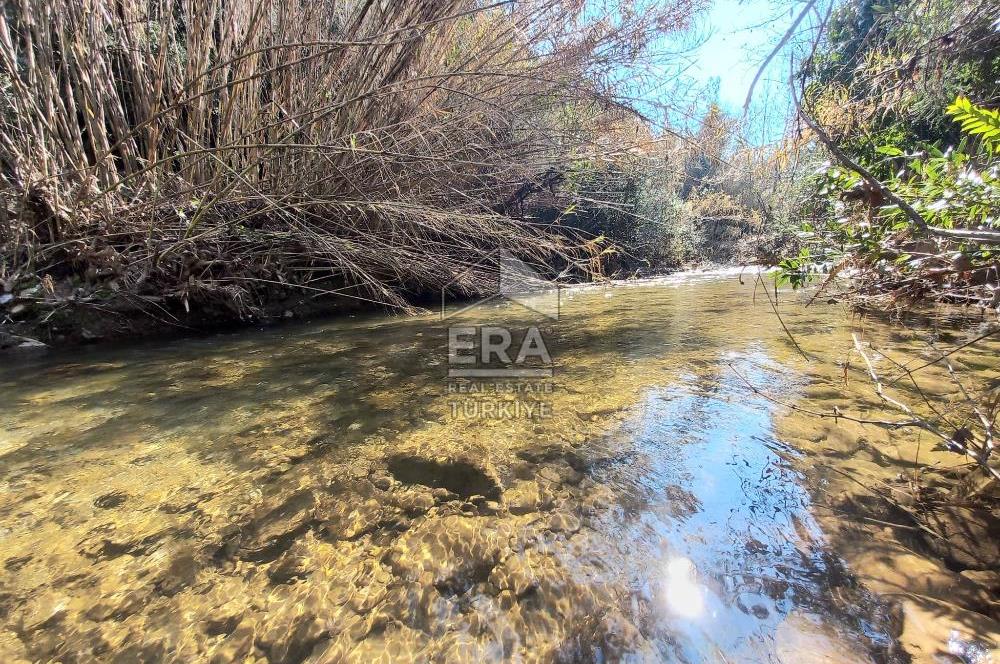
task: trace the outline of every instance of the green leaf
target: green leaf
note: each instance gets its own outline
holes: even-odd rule
[[[1000,110],[990,109],[975,105],[967,98],[961,95],[956,98],[955,102],[947,107],[946,113],[959,123],[963,132],[973,136],[979,136],[988,151],[993,152],[1000,144]]]
[[[903,150],[893,145],[884,145],[876,148],[876,152],[884,155],[891,156],[900,156],[905,154]]]

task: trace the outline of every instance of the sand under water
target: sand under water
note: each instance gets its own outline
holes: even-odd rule
[[[364,316],[202,338],[50,355],[0,367],[0,661],[121,662],[788,662],[990,661],[999,642],[997,520],[989,501],[954,502],[955,487],[977,482],[965,459],[916,434],[811,417],[774,401],[870,414],[882,412],[857,356],[850,362],[851,330],[861,328],[899,361],[927,356],[927,337],[946,347],[976,334],[974,325],[904,327],[859,320],[837,304],[804,305],[800,294],[781,293],[780,313],[802,352],[788,338],[761,292],[731,272],[563,290],[557,320],[519,304],[496,300],[452,315],[399,318]],[[487,325],[512,331],[512,363],[522,337],[536,327],[547,351],[517,366],[534,374],[449,378],[449,370],[472,367],[449,358],[449,328]],[[990,387],[1000,376],[996,344],[982,343],[952,357],[970,383]],[[921,384],[933,403],[950,412],[962,398],[942,368],[922,369]]]

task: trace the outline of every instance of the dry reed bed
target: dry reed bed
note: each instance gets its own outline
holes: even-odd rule
[[[603,163],[626,157],[634,146],[607,134],[628,112],[621,90],[623,65],[637,61],[654,36],[683,25],[695,6],[686,0],[652,10],[596,15],[593,6],[557,0],[494,4],[451,0],[355,1],[249,0],[13,0],[0,15],[0,222],[2,246],[0,273],[8,321],[47,320],[86,305],[119,308],[123,305],[173,319],[183,310],[223,305],[239,317],[260,315],[272,289],[291,287],[307,295],[332,293],[406,308],[406,294],[439,288],[500,246],[536,262],[577,260],[575,243],[553,228],[528,221],[504,200],[575,159]],[[455,288],[468,294],[483,285],[475,271]]]

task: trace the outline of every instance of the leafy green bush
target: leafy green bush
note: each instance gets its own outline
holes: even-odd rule
[[[898,278],[925,268],[931,264],[956,266],[956,272],[966,272],[994,264],[996,251],[975,242],[957,242],[920,237],[909,215],[859,176],[845,168],[828,164],[817,172],[813,179],[821,213],[802,227],[809,244],[798,256],[782,261],[779,279],[796,287],[804,284],[820,267],[846,261],[872,268],[878,276]],[[960,124],[964,135],[956,146],[944,148],[936,144],[925,144],[909,152],[894,144],[878,146],[874,151],[882,157],[878,165],[891,173],[884,186],[911,206],[930,228],[948,229],[985,227],[994,228],[1000,224],[1000,163],[994,158],[1000,135],[1000,113],[977,106],[961,95],[945,112]]]

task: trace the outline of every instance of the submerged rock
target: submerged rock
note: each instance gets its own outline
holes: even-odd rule
[[[257,633],[254,644],[267,653],[270,664],[296,664],[306,658],[317,644],[327,636],[328,632],[323,622],[313,612],[291,604],[277,614],[269,614],[267,626]],[[231,636],[242,635],[238,627]],[[245,649],[245,642],[240,645]]]
[[[6,664],[27,664],[31,661],[23,643],[15,634],[6,630],[0,631],[0,660]]]
[[[286,551],[272,564],[267,573],[270,580],[276,584],[282,584],[307,577],[313,571],[315,564],[310,555],[310,549],[305,542],[296,542],[290,549]]]
[[[532,480],[521,480],[515,482],[511,488],[504,492],[503,498],[510,512],[515,515],[522,515],[546,509],[552,505],[551,497],[547,492],[542,490],[538,483]]]
[[[194,583],[201,565],[193,549],[178,545],[172,545],[152,554],[162,561],[161,566],[162,570],[153,581],[153,585],[160,594],[171,596]]]
[[[211,655],[210,664],[228,664],[232,662],[243,661],[254,651],[255,624],[249,620],[244,620],[236,625],[215,648]]]
[[[547,577],[551,578],[556,575],[557,565],[553,558],[532,549],[522,553],[516,553],[509,556],[493,570],[489,577],[489,582],[501,591],[508,590],[517,597],[521,597],[529,592],[538,588],[543,578]]]
[[[244,530],[245,534],[240,546],[239,557],[243,559],[260,562],[272,560],[289,548],[296,538],[309,529],[313,524],[317,502],[314,492],[307,490],[302,490],[264,505]]]
[[[408,531],[395,542],[384,558],[396,575],[407,581],[429,582],[443,592],[458,594],[487,579],[492,569],[508,549],[509,533],[506,528],[497,527],[486,517],[447,516],[442,518],[426,519]]]
[[[355,503],[360,497],[341,494],[326,500],[316,514],[319,531],[329,538],[340,540],[353,540],[381,529],[390,527],[398,522],[401,516],[401,510],[386,504],[375,498],[368,498]]]
[[[47,351],[50,346],[36,339],[10,334],[0,330],[0,353],[21,354],[30,354],[43,353]]]
[[[550,531],[570,534],[579,531],[581,527],[580,519],[575,515],[571,513],[563,511],[558,511],[551,514],[547,526]]]
[[[388,500],[394,505],[411,517],[415,517],[425,513],[438,503],[431,490],[416,487],[409,487],[404,489],[400,489],[393,492],[388,496]]]
[[[787,616],[778,627],[775,636],[777,659],[782,664],[873,664],[874,660],[860,646],[857,642],[847,639],[829,626],[818,621],[814,617],[797,610]]]
[[[94,506],[103,509],[111,509],[122,505],[128,498],[127,494],[121,491],[114,491],[98,497],[94,501]]]
[[[63,620],[67,615],[70,601],[68,597],[52,592],[46,592],[29,600],[20,614],[19,632],[28,633],[51,626]]]
[[[462,498],[467,499],[478,494],[492,500],[498,500],[501,490],[499,482],[492,472],[469,460],[449,457],[431,458],[406,454],[392,456],[388,461],[388,467],[393,476],[399,481],[405,484],[417,484],[435,488],[444,488]]]

